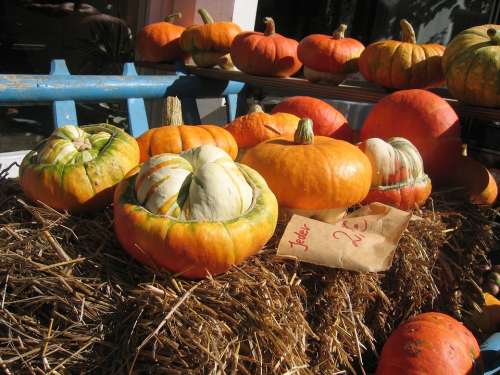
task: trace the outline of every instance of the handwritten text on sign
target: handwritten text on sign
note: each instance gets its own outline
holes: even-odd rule
[[[334,224],[329,224],[297,215],[293,216],[286,228],[278,247],[278,255],[295,258],[305,262],[333,267],[365,272],[376,272],[385,270],[390,267],[397,244],[411,217],[411,213],[405,212],[380,203],[371,203]]]

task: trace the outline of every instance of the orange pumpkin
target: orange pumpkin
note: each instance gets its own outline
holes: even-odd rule
[[[199,9],[199,13],[204,23],[203,25],[193,25],[188,27],[182,34],[180,40],[181,48],[192,55],[193,60],[197,66],[204,67],[211,67],[218,65],[225,69],[229,69],[233,67],[229,53],[233,40],[242,30],[238,25],[232,22],[215,22],[206,9]]]
[[[440,375],[467,375],[480,374],[480,351],[478,343],[470,331],[461,323],[447,315],[435,312],[428,312],[411,318],[397,328],[391,335],[383,347],[377,368],[376,375],[424,374]]]
[[[166,125],[156,128],[152,128],[136,139],[140,150],[140,162],[142,163],[154,155],[165,153],[173,153],[178,154],[186,150],[206,144],[214,145],[224,150],[235,160],[238,153],[238,147],[236,141],[228,131],[217,125],[183,125],[181,107],[181,103],[177,97],[167,97],[167,112],[168,116]]]
[[[262,76],[287,77],[294,75],[303,66],[297,56],[297,50],[298,42],[293,39],[287,38],[280,34],[276,33],[274,20],[268,16],[264,20],[266,27],[264,33],[251,31],[241,33],[235,38],[231,47],[231,58],[236,67],[242,71],[249,74]]]
[[[298,46],[298,57],[304,66],[304,75],[310,82],[322,82],[338,84],[346,78],[347,74],[358,71],[358,59],[364,49],[363,44],[355,39],[349,38],[345,38],[344,34],[347,29],[347,25],[341,24],[337,30],[332,35],[314,34],[308,36],[301,40]]]
[[[395,137],[390,139],[386,142],[378,138],[371,138],[359,144],[360,149],[367,155],[372,167],[372,184],[369,192],[363,203],[379,202],[393,206],[401,209],[406,210],[423,205],[431,193],[431,181],[424,172],[422,159],[416,148],[407,140],[403,138]]]
[[[408,140],[417,148],[421,155],[424,163],[424,169],[429,175],[434,185],[448,184],[451,174],[454,170],[457,158],[461,154],[462,146],[460,135],[460,128],[458,116],[451,106],[443,99],[437,95],[426,90],[414,89],[397,91],[381,99],[372,109],[368,115],[360,132],[360,140],[364,141],[370,138],[380,138],[386,140],[392,137],[402,137]]]
[[[301,118],[311,118],[314,124],[314,134],[318,135],[331,137],[349,142],[353,141],[354,134],[353,130],[349,127],[347,119],[338,111],[332,106],[322,100],[316,98],[305,96],[295,96],[286,98],[275,106],[272,111],[273,114],[281,112],[293,114]]]
[[[242,159],[242,163],[248,165],[259,172],[265,179],[277,198],[283,213],[294,212],[326,221],[332,221],[344,214],[346,208],[362,201],[366,196],[370,188],[372,171],[370,162],[360,149],[347,142],[313,134],[313,125],[311,119],[301,119],[294,136],[280,137],[265,141],[247,150]]]
[[[400,22],[401,30],[401,41],[391,40],[384,40],[368,45],[361,55],[358,62],[360,72],[367,80],[388,88],[401,89],[437,87],[444,85],[444,77],[441,62],[445,47],[439,44],[417,44],[413,27],[403,18]]]
[[[150,62],[157,62],[181,60],[185,59],[186,53],[181,50],[180,43],[180,37],[185,27],[170,23],[181,16],[181,12],[168,15],[164,21],[147,25],[137,34],[136,41],[136,52],[140,60]]]

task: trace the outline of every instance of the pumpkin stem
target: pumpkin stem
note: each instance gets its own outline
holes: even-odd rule
[[[179,126],[183,124],[182,111],[181,102],[178,97],[169,96],[165,98],[164,113],[164,126]]]
[[[313,144],[314,141],[313,124],[312,120],[309,118],[304,118],[299,121],[298,126],[294,134],[294,140],[295,144],[300,144],[304,145],[309,144]]]
[[[338,28],[334,31],[332,35],[333,39],[342,39],[345,37],[345,33],[347,29],[347,25],[345,24],[340,24]]]
[[[80,152],[86,150],[88,150],[92,149],[92,145],[89,139],[87,138],[79,138],[73,141],[73,143],[74,147]]]
[[[490,27],[487,31],[487,34],[491,40],[494,44],[500,45],[500,34],[497,29],[491,28]]]
[[[205,8],[200,8],[198,11],[198,12],[202,19],[205,25],[206,24],[211,24],[215,23],[214,19],[212,17]]]
[[[275,29],[275,24],[274,20],[270,17],[265,17],[263,21],[265,25],[265,28],[264,35],[269,36],[275,34],[276,30]]]
[[[401,33],[401,40],[404,42],[416,44],[416,38],[414,30],[411,24],[405,19],[401,19],[400,21]]]
[[[180,12],[175,12],[165,17],[164,22],[168,22],[172,23],[173,22],[177,19],[183,18],[182,17],[182,13]]]
[[[264,112],[264,111],[261,105],[257,103],[254,103],[250,105],[249,109],[248,114],[253,113],[260,113]]]

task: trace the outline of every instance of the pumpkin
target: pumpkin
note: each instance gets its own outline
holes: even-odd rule
[[[233,265],[239,264],[256,252],[272,237],[277,221],[277,200],[262,177],[249,167],[236,163],[222,150],[212,145],[204,145],[178,154],[162,154],[153,156],[141,166],[138,172],[123,180],[115,192],[114,204],[115,230],[117,237],[124,249],[140,262],[169,270],[189,278],[201,278],[210,274],[215,275],[226,271]]]
[[[181,12],[168,15],[164,21],[150,24],[145,26],[137,35],[136,40],[136,52],[139,59],[149,62],[161,62],[166,61],[170,62],[178,60],[184,60],[187,54],[180,48],[180,37],[185,27],[170,23],[181,16]]]
[[[127,173],[139,163],[139,149],[135,139],[117,127],[106,124],[98,124],[79,127],[70,125],[56,129],[49,138],[43,141],[24,157],[19,170],[20,185],[25,194],[33,201],[40,201],[56,210],[68,210],[72,212],[81,212],[99,209],[112,202],[113,190],[117,183],[121,181]]]
[[[301,118],[309,118],[313,121],[314,127],[313,131],[315,135],[326,136],[351,142],[353,139],[353,130],[349,127],[348,122],[343,114],[327,103],[322,100],[316,98],[305,96],[295,96],[286,98],[275,106],[270,113],[274,114],[280,112],[293,114]]]
[[[238,25],[232,22],[215,22],[206,9],[199,9],[199,13],[204,23],[203,25],[193,25],[188,27],[182,34],[180,38],[180,44],[182,49],[192,55],[193,60],[197,66],[204,67],[211,67],[218,65],[225,69],[229,69],[233,67],[229,54],[231,45],[235,36],[242,31]]]
[[[474,311],[471,316],[471,320],[477,327],[481,329],[483,333],[489,333],[498,332],[500,325],[500,301],[494,296],[489,293],[483,293],[484,303],[481,307],[480,311]]]
[[[137,138],[137,142],[140,150],[140,162],[143,162],[153,155],[164,153],[173,153],[177,154],[183,151],[206,144],[211,144],[223,149],[234,159],[238,156],[238,146],[232,135],[228,131],[217,125],[183,125],[181,106],[180,100],[176,97],[167,97],[166,102],[166,111],[167,117],[165,126],[150,129]]]
[[[480,351],[478,343],[470,331],[461,323],[447,315],[435,312],[429,312],[412,317],[398,327],[390,336],[383,347],[376,372],[377,375],[425,374],[440,375],[467,375],[480,374],[476,366],[481,367],[479,356]]]
[[[500,25],[492,24],[487,24],[466,29],[453,38],[446,48],[442,61],[442,65],[446,80],[448,89],[455,98],[468,104],[491,107],[500,107],[500,96],[498,74],[500,67]]]
[[[297,52],[299,60],[304,64],[304,75],[310,82],[322,82],[338,84],[346,78],[347,74],[358,71],[358,60],[364,49],[363,44],[357,40],[352,38],[345,38],[345,32],[348,26],[342,23],[337,30],[332,35],[314,34],[307,36],[301,40],[298,46]]]
[[[360,72],[366,80],[376,83],[387,88],[401,89],[437,87],[444,85],[444,77],[441,65],[441,60],[445,47],[439,44],[417,44],[413,27],[403,18],[400,22],[401,30],[401,41],[391,40],[384,40],[368,45],[361,55],[358,62]]]
[[[461,155],[462,143],[460,136],[460,128],[458,116],[450,105],[443,99],[437,95],[426,90],[413,89],[398,91],[384,97],[374,106],[366,118],[360,133],[360,140],[364,141],[370,138],[380,138],[386,140],[392,137],[402,137],[411,142],[418,150],[422,157],[424,164],[424,169],[430,177],[435,186],[449,183],[450,177],[455,168],[457,157]]]
[[[372,176],[371,187],[369,192],[363,203],[379,202],[393,206],[401,209],[406,210],[423,205],[431,193],[431,181],[424,172],[422,159],[417,149],[408,140],[398,137],[387,139],[387,142],[379,138],[371,138],[359,144],[360,149],[365,153],[370,161],[372,168]]]
[[[332,221],[343,215],[347,208],[362,201],[366,196],[370,188],[372,172],[370,162],[360,149],[353,145],[344,141],[322,136],[314,136],[312,119],[301,119],[294,136],[290,136],[275,138],[265,141],[247,150],[244,155],[241,162],[255,169],[262,175],[277,198],[285,218],[290,213],[296,213],[326,221]]]
[[[252,31],[243,32],[236,36],[231,46],[231,58],[234,64],[239,70],[252,75],[280,77],[288,77],[293,75],[301,69],[302,65],[297,56],[297,50],[298,42],[293,39],[287,38],[280,34],[276,33],[274,20],[269,17],[264,18],[265,28],[264,33]]]

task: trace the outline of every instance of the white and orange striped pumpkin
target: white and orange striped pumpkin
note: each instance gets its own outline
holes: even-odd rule
[[[142,165],[139,171],[122,182],[115,193],[115,231],[124,249],[141,262],[162,267],[190,278],[198,278],[223,272],[258,251],[272,237],[277,221],[277,200],[262,177],[249,167],[234,162],[226,152],[212,145],[205,145],[177,154],[160,154],[152,157]]]

